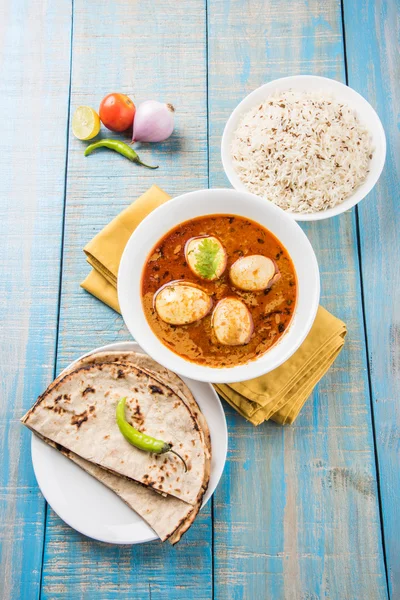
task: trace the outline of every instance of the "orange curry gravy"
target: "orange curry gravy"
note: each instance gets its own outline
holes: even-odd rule
[[[296,304],[297,282],[293,264],[287,252],[274,235],[262,226],[246,218],[226,215],[210,215],[182,223],[164,236],[152,251],[145,265],[142,277],[142,299],[145,315],[153,331],[162,342],[175,353],[198,364],[211,367],[230,367],[248,362],[269,350],[285,332],[292,318]],[[212,338],[211,323],[211,313],[201,320],[191,324],[182,326],[167,324],[160,319],[153,307],[153,299],[155,292],[163,285],[174,280],[184,280],[199,285],[212,296],[214,303],[227,296],[235,296],[243,300],[251,312],[254,323],[254,332],[248,344],[239,346],[226,346],[218,343]],[[186,263],[184,253],[185,243],[191,238],[204,235],[217,236],[227,251],[228,259],[227,266],[222,276],[214,281],[205,281],[195,276]],[[249,292],[241,291],[232,286],[229,279],[229,267],[240,257],[258,253],[275,260],[282,277],[268,289],[260,292]]]

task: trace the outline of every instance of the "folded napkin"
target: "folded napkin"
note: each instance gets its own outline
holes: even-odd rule
[[[169,195],[154,184],[145,193],[113,219],[110,223],[87,244],[84,249],[88,263],[94,268],[80,286],[116,311],[120,312],[116,288],[118,270],[123,251],[132,233],[143,219],[153,210],[171,198]]]
[[[271,419],[281,424],[293,423],[313,389],[330,367],[343,347],[346,330],[345,324],[320,306],[315,321],[305,341],[289,360],[270,373],[245,382],[230,384],[219,384],[214,386],[220,395],[236,410],[256,426],[266,420]],[[87,260],[93,269],[80,286],[115,310],[120,313],[116,288],[119,263],[125,246],[131,235],[142,219],[154,209],[170,199],[169,195],[153,184],[150,189],[117,216],[84,247]]]
[[[256,426],[265,420],[271,419],[281,424],[292,423],[296,418],[313,389],[332,364],[343,347],[346,330],[345,324],[320,306],[314,323],[306,339],[297,351],[282,365],[270,373],[248,381],[226,385],[222,384],[214,385],[222,397],[241,414]]]

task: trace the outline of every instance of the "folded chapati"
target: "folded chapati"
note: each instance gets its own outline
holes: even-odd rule
[[[128,362],[147,372],[154,378],[171,388],[190,408],[194,417],[198,421],[200,432],[203,436],[206,449],[206,463],[205,478],[203,484],[203,491],[199,495],[197,504],[180,525],[169,539],[171,544],[177,543],[193,522],[201,507],[203,495],[207,488],[209,480],[211,465],[211,442],[209,428],[206,420],[187,385],[174,373],[162,366],[147,355],[132,351],[123,352],[119,351],[106,351],[86,356],[76,362],[73,368],[86,364],[90,364],[102,362]],[[106,482],[100,468],[90,464],[90,474],[102,481],[109,487],[118,493],[114,488],[113,483],[108,477]],[[130,506],[144,518],[162,539],[159,530],[155,528],[146,516],[140,512],[141,502],[135,504],[135,507],[131,501]],[[135,490],[129,488],[129,499],[135,498]],[[145,492],[141,490],[140,495],[143,502]],[[147,489],[147,494],[152,495],[152,491]],[[180,510],[185,513],[185,506]],[[85,468],[83,464],[79,465]]]
[[[82,365],[59,378],[38,400],[22,420],[27,426],[45,438],[64,447],[89,462],[161,493],[169,495],[197,507],[207,485],[209,473],[209,459],[203,433],[189,407],[172,389],[130,363],[119,362]],[[182,455],[188,467],[186,474],[180,460],[170,452],[161,455],[145,452],[129,444],[121,434],[116,423],[115,412],[120,397],[126,397],[126,418],[137,429],[172,445],[175,451]]]
[[[169,539],[173,545],[177,543],[193,521],[198,512],[197,508],[172,496],[163,496],[146,487],[104,469],[82,458],[76,454],[42,436],[38,436],[49,445],[56,449],[81,468],[115,493],[132,509],[147,522],[162,541]]]
[[[154,378],[168,386],[187,404],[195,418],[199,422],[201,433],[204,438],[204,442],[209,454],[209,459],[211,456],[211,443],[210,434],[207,422],[204,416],[201,412],[190,390],[179,376],[164,367],[145,354],[132,351],[120,352],[122,351],[105,351],[89,355],[82,358],[73,365],[73,369],[85,364],[92,364],[104,362],[129,362],[140,369],[145,371]]]

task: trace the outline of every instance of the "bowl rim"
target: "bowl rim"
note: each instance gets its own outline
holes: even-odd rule
[[[316,75],[301,74],[274,79],[258,87],[244,97],[234,109],[226,122],[221,140],[221,160],[226,175],[233,188],[239,191],[249,191],[237,176],[230,158],[229,146],[232,134],[230,130],[246,109],[250,109],[251,100],[264,90],[271,94],[274,87],[284,85],[288,89],[291,83],[302,81],[318,81],[326,90],[329,86],[333,90],[344,90],[352,96],[357,104],[364,106],[366,110],[370,112],[373,128],[369,123],[364,125],[370,133],[374,132],[380,144],[379,153],[374,176],[370,176],[370,172],[362,185],[357,188],[354,193],[338,205],[316,213],[294,213],[287,210],[283,211],[297,221],[315,221],[324,220],[339,215],[355,206],[369,194],[379,179],[385,163],[387,147],[385,132],[381,121],[377,113],[370,103],[364,97],[351,87],[335,79]],[[347,101],[352,108],[357,111],[357,107]],[[265,203],[269,201],[264,199]]]
[[[306,318],[302,317],[300,332],[292,345],[284,352],[278,353],[267,367],[262,359],[268,352],[260,356],[260,358],[241,365],[225,368],[203,366],[187,360],[167,348],[150,328],[142,308],[141,295],[133,301],[129,289],[132,279],[131,253],[141,252],[141,242],[146,240],[153,223],[163,223],[163,214],[172,210],[179,216],[179,204],[198,199],[200,194],[219,195],[223,194],[244,196],[252,202],[258,205],[255,209],[265,210],[264,200],[250,193],[224,188],[214,188],[212,189],[201,189],[177,196],[158,207],[141,222],[132,234],[125,247],[120,264],[117,281],[118,299],[125,324],[133,337],[153,359],[172,371],[188,378],[215,383],[225,383],[249,380],[273,370],[290,358],[303,342],[310,330],[317,312],[320,298],[320,281],[318,263],[312,246],[306,235],[297,223],[280,208],[268,202],[267,210],[279,214],[278,218],[283,219],[290,228],[295,228],[302,241],[300,245],[306,251],[308,260],[307,267],[311,273],[314,289],[311,289]],[[148,242],[149,248],[146,248],[140,266],[136,268],[134,278],[139,290],[144,263],[153,245]],[[159,234],[158,239],[162,238],[169,230],[189,219],[176,217],[175,224]],[[206,210],[195,216],[213,214]],[[285,336],[284,334],[273,348],[277,348]],[[225,212],[217,209],[214,214],[222,214]],[[142,332],[143,324],[147,332]],[[247,203],[243,203],[244,211]],[[140,307],[140,311],[133,311]],[[275,236],[280,238],[272,231]]]

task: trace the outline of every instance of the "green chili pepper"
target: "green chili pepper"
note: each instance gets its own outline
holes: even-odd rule
[[[105,147],[115,151],[127,158],[131,161],[151,169],[157,169],[159,166],[151,166],[146,164],[141,161],[138,155],[132,147],[125,143],[119,140],[111,139],[104,139],[97,142],[91,144],[85,149],[84,155],[87,156],[91,154],[95,150],[99,148]]]
[[[119,399],[116,411],[116,420],[120,431],[128,442],[139,449],[149,452],[160,454],[171,452],[178,456],[183,463],[185,468],[185,472],[187,471],[187,467],[186,463],[182,457],[172,449],[172,445],[142,433],[136,429],[126,421],[125,414],[126,397]]]

